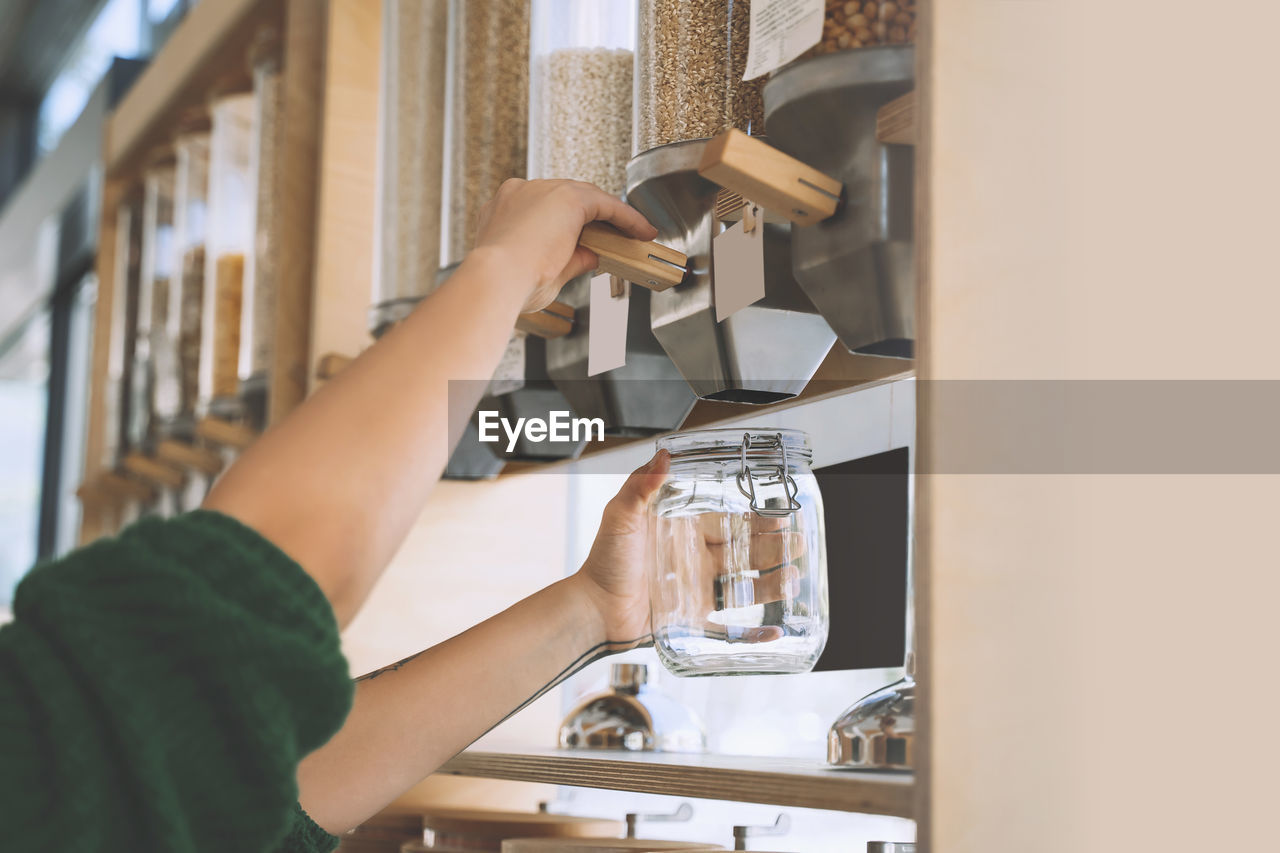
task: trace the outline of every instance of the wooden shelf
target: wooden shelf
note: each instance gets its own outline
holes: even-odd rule
[[[911,774],[839,770],[829,768],[819,762],[800,759],[598,751],[533,750],[511,753],[465,751],[438,771],[445,774],[765,804],[841,811],[913,818],[914,778]]]
[[[912,360],[850,353],[838,341],[832,348],[802,393],[793,398],[768,405],[754,405],[698,400],[677,431],[708,429],[724,425],[739,419],[785,410],[797,406],[867,388],[914,377],[916,361]],[[591,442],[584,449],[579,459],[639,442],[652,444],[655,436],[640,438],[607,437],[603,442]],[[502,470],[500,477],[516,476],[533,471],[545,471],[554,466],[567,466],[576,460],[560,460],[549,462],[509,462]]]

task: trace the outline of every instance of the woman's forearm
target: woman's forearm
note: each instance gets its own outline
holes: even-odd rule
[[[448,459],[451,435],[458,435],[501,357],[532,283],[512,280],[511,267],[497,254],[480,251],[471,253],[458,271],[410,315],[281,423],[262,436],[218,482],[204,506],[234,516],[274,542],[312,574],[330,600],[342,626],[348,623],[414,523]]]
[[[302,805],[320,825],[337,834],[367,819],[501,721],[588,663],[606,655],[648,642],[646,637],[608,643],[598,608],[591,602],[581,575],[562,580],[460,635],[426,651],[359,680],[353,710],[342,730],[330,742],[303,761],[298,771]]]

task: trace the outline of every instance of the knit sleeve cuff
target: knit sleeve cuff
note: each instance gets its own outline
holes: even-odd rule
[[[298,803],[294,809],[293,819],[288,833],[274,853],[330,853],[340,844],[340,839],[329,833],[318,825],[314,821]]]

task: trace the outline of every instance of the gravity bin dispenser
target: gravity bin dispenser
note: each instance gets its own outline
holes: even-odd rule
[[[763,90],[769,143],[780,151],[843,183],[843,197],[834,214],[816,223],[791,229],[791,258],[796,280],[851,352],[906,358],[913,358],[916,329],[913,221],[914,146],[904,139],[891,140],[885,129],[886,110],[913,90],[915,53],[913,46],[883,45],[831,53],[791,64],[773,76]]]
[[[762,79],[744,81],[750,20],[748,3],[667,4],[656,0],[640,0],[634,75],[633,155],[627,166],[626,197],[659,231],[658,241],[687,255],[687,272],[680,284],[650,295],[651,331],[699,398],[729,402],[768,403],[791,398],[802,391],[834,344],[836,336],[796,281],[791,270],[789,222],[767,219],[763,227],[765,296],[721,322],[716,322],[711,243],[731,222],[716,213],[721,186],[698,173],[709,140],[729,128],[744,134],[760,134],[764,125]]]

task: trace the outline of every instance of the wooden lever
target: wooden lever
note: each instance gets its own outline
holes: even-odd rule
[[[561,302],[554,302],[539,311],[519,314],[515,329],[544,338],[554,338],[566,336],[573,329],[575,311],[573,307]]]
[[[253,430],[245,426],[216,418],[212,417],[207,417],[197,422],[195,430],[197,435],[209,442],[241,450],[249,446],[257,436]]]
[[[615,228],[603,222],[591,222],[583,228],[579,244],[595,253],[599,257],[599,270],[657,291],[662,291],[680,284],[684,277],[688,261],[683,253],[655,242],[648,242],[627,237]]]
[[[110,503],[132,500],[146,503],[155,498],[155,491],[148,485],[139,481],[111,471],[104,471],[81,485],[76,493],[81,500],[87,503],[96,501]]]
[[[913,90],[881,106],[877,112],[876,121],[876,136],[879,143],[915,145],[917,141],[916,98]]]
[[[317,379],[324,381],[330,380],[351,363],[355,359],[338,353],[329,353],[321,356],[317,364],[315,374]]]
[[[139,452],[134,452],[127,455],[123,460],[122,465],[126,471],[154,485],[167,488],[177,488],[182,486],[185,478],[181,471],[167,464],[148,457]]]
[[[700,175],[799,225],[813,224],[834,215],[843,189],[842,183],[769,145],[736,129],[729,129],[716,136],[706,144],[698,170]]]
[[[223,460],[219,454],[211,450],[174,439],[167,439],[160,442],[155,449],[157,458],[171,465],[194,470],[207,475],[217,474],[223,468]]]

